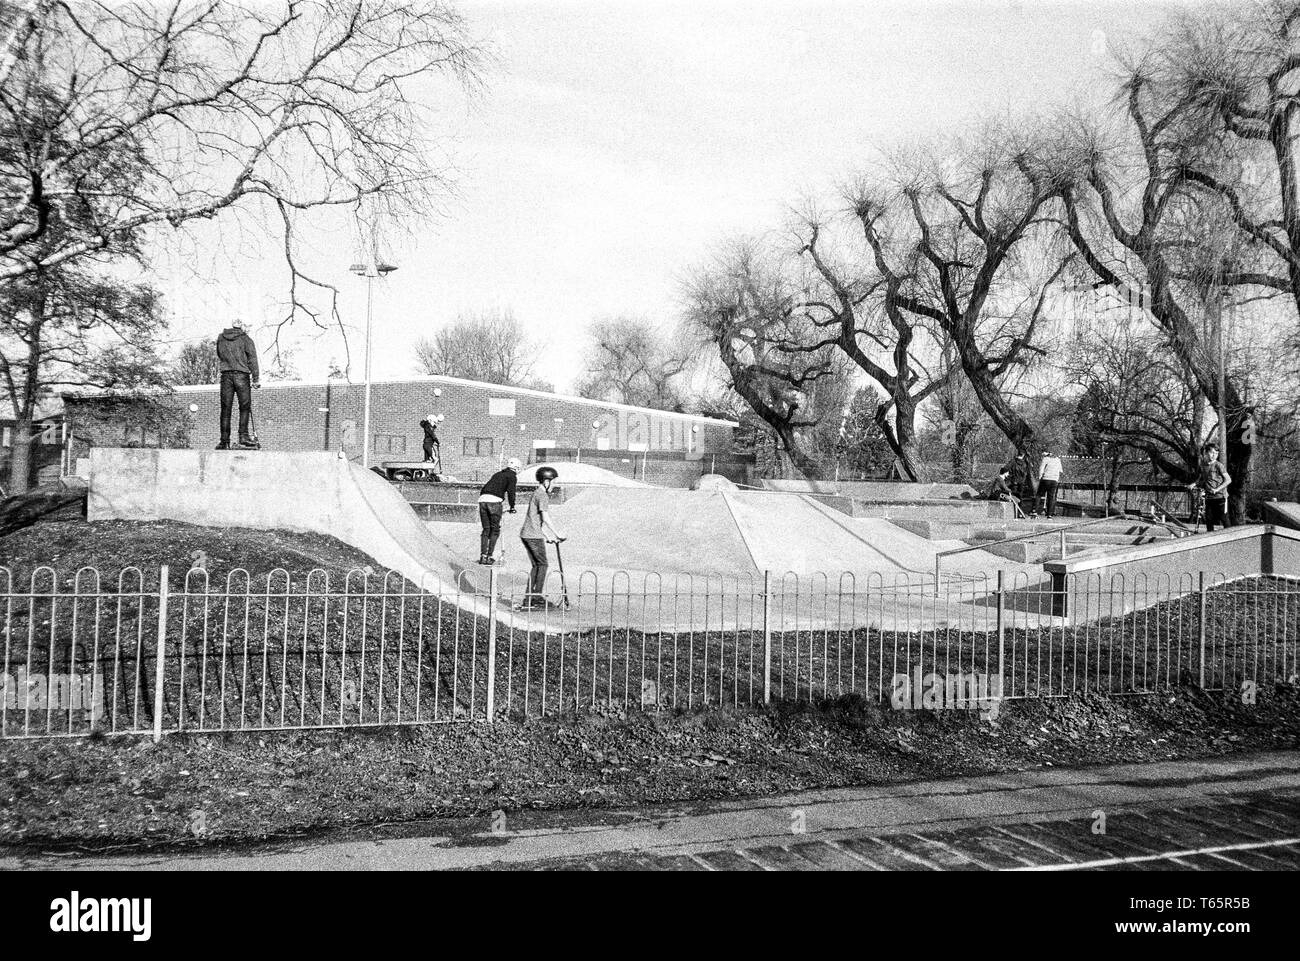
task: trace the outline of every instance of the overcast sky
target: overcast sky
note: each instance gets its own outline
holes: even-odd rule
[[[1172,6],[1166,3],[1033,0],[688,0],[462,0],[471,31],[494,50],[483,95],[470,105],[450,103],[440,117],[456,167],[457,192],[445,214],[387,252],[400,269],[376,286],[374,376],[395,379],[415,373],[411,343],[464,311],[508,306],[547,345],[538,373],[566,391],[580,375],[584,327],[594,319],[618,313],[645,314],[669,328],[678,316],[682,276],[725,238],[779,228],[786,209],[806,196],[822,194],[887,147],[949,133],[983,117],[1105,97],[1110,86],[1108,45],[1149,31]],[[173,341],[210,336],[236,311],[250,317],[260,347],[270,339],[257,325],[273,320],[286,283],[275,247],[253,230],[226,224],[220,253],[209,234],[194,244],[179,241],[159,262],[176,316]],[[311,238],[305,260],[314,274],[341,284],[343,317],[360,331],[365,322],[365,282],[347,273],[358,252],[343,232]],[[343,351],[340,335],[310,337],[302,322],[290,336],[303,379],[319,379]],[[209,282],[206,286],[175,266],[183,261]]]

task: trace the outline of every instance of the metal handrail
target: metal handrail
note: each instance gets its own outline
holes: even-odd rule
[[[1049,532],[1035,531],[1013,537],[1002,539],[998,543],[1003,544],[1055,535],[1059,534],[1061,555],[1065,559],[1065,534],[1088,526],[1109,521],[1129,519],[1129,515],[1121,514],[1087,520],[1076,524],[1066,525]],[[970,545],[937,552],[935,559],[935,596],[939,596],[942,559],[947,556],[977,550],[987,550],[987,545]],[[1171,529],[1167,525],[1159,525]]]

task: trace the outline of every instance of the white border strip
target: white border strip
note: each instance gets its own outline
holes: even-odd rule
[[[1300,844],[1300,837],[1286,839],[1175,851],[1152,855],[1134,856],[1055,865],[1039,865],[1005,869],[1009,871],[1061,871],[1098,868],[1215,854],[1296,845]]]

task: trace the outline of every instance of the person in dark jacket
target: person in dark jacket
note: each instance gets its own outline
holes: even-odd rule
[[[424,461],[435,463],[435,470],[440,469],[440,442],[436,430],[436,415],[431,414],[419,423],[424,435],[423,442]]]
[[[216,449],[225,451],[230,445],[231,416],[234,398],[239,398],[239,442],[241,446],[257,446],[250,432],[251,396],[250,388],[260,388],[260,374],[256,348],[252,339],[244,330],[242,321],[237,319],[216,338],[216,349],[220,366],[220,441]]]
[[[495,563],[493,556],[500,532],[504,504],[508,502],[510,514],[516,513],[516,495],[517,473],[523,466],[517,458],[510,458],[505,468],[494,473],[481,489],[478,503],[481,527],[479,564],[491,566]]]
[[[1003,467],[993,481],[986,495],[986,499],[1009,502],[1019,507],[1020,500],[1014,493],[1009,481],[1011,473],[1009,468]]]

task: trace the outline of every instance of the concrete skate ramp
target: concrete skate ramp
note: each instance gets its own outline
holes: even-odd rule
[[[889,556],[887,521],[854,521],[799,495],[747,494],[679,490],[588,488],[554,510],[556,522],[570,538],[563,547],[574,608],[562,616],[508,613],[504,601],[494,609],[504,626],[552,634],[612,623],[657,630],[688,630],[703,625],[739,624],[763,606],[752,591],[763,579],[745,538],[751,532],[760,532],[754,545],[779,574],[795,568],[791,561],[798,557],[804,572],[825,571],[833,591],[837,570],[871,571],[885,577],[910,570]],[[91,454],[89,519],[174,520],[210,526],[290,530],[331,535],[369,555],[379,564],[481,616],[490,610],[486,591],[489,569],[469,563],[478,553],[477,531],[468,525],[429,525],[420,521],[397,490],[383,479],[329,453],[97,449]],[[830,607],[786,602],[783,598],[818,588],[815,578],[803,578],[802,585],[781,579],[774,604],[776,624],[871,623],[900,610],[919,624],[970,616],[970,604],[945,605],[942,611],[916,588],[897,593],[884,606],[880,596],[851,597]],[[502,596],[516,592],[527,569],[517,537],[524,505],[518,515],[508,515],[502,539],[510,561],[499,571]],[[658,571],[665,575],[645,588],[669,593],[639,601],[626,593],[643,589],[640,579],[612,580],[611,571]],[[738,592],[728,613],[719,608],[721,584],[703,576],[710,571],[730,575]],[[878,524],[879,545],[852,536],[844,524]],[[772,498],[772,504],[728,505],[726,497]],[[592,593],[616,584],[623,583],[622,599]],[[889,543],[896,546],[911,537],[894,528]],[[559,595],[554,565],[547,595]],[[675,571],[692,577],[673,580]]]
[[[214,451],[97,448],[92,450],[88,519],[154,520],[169,519],[208,526],[274,529],[330,535],[372,556],[378,563],[431,590],[452,591],[458,571],[443,546],[434,539],[397,490],[377,475],[326,452]]]
[[[801,495],[749,492],[733,492],[725,495],[758,570],[806,572],[881,572],[891,575],[898,572],[922,573],[925,568],[904,566],[860,534],[839,523],[831,516],[834,512]]]
[[[575,572],[585,569],[656,571],[663,573],[697,573],[713,571],[729,574],[759,574],[722,492],[642,488],[588,488],[571,493],[566,503],[554,508],[556,525],[569,537],[563,546],[565,568]],[[517,525],[511,524],[509,533],[503,528],[503,537],[517,537]]]
[[[798,573],[824,572],[833,575],[849,570],[857,576],[879,574],[888,579],[900,575],[933,575],[936,553],[948,548],[966,546],[956,541],[936,541],[914,534],[884,519],[850,517],[818,501],[815,496],[761,492],[732,492],[726,496],[757,566],[778,572],[789,570]],[[989,572],[1020,567],[979,549],[956,555],[944,563],[943,570],[949,573]]]

